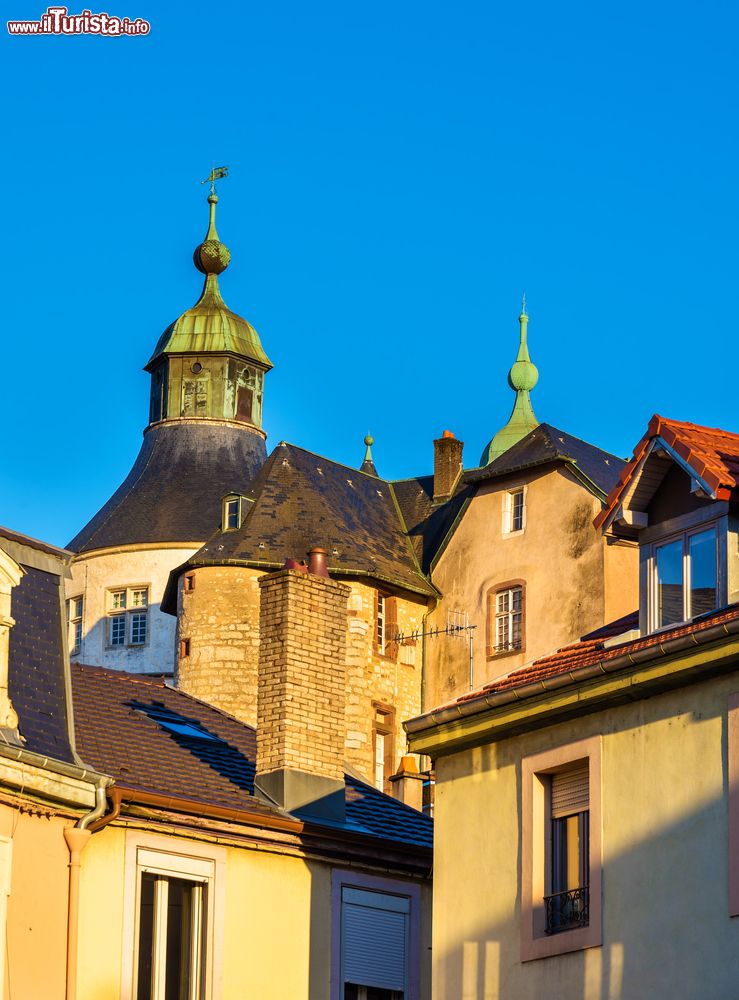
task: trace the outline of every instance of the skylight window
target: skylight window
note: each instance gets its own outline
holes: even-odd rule
[[[224,741],[197,723],[183,718],[173,713],[154,708],[138,709],[137,710],[168,731],[178,735],[216,743],[223,743]]]

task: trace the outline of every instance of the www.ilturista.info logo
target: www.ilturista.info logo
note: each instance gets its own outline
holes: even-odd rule
[[[94,14],[86,8],[80,14],[70,15],[67,7],[48,7],[38,20],[33,21],[23,20],[6,22],[9,34],[26,35],[60,35],[87,34],[102,35],[111,37],[145,35],[150,32],[150,23],[144,19],[113,16],[106,13]]]

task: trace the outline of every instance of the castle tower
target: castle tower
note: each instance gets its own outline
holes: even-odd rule
[[[219,239],[216,227],[217,197],[213,183],[208,197],[209,221],[206,236],[194,251],[194,265],[206,277],[199,300],[164,330],[145,369],[151,376],[149,418],[139,455],[123,484],[68,545],[77,554],[68,586],[71,652],[74,659],[142,673],[172,673],[174,665],[175,621],[159,611],[159,604],[170,570],[187,560],[221,524],[223,496],[245,494],[266,458],[265,433],[262,428],[263,378],[272,366],[252,325],[225,305],[218,280],[230,263],[230,251]]]

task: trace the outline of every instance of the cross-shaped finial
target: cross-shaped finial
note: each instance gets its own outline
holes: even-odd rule
[[[215,181],[228,177],[228,166],[222,166],[220,167],[213,167],[208,177],[200,183],[210,183],[211,185],[210,195],[215,195]]]

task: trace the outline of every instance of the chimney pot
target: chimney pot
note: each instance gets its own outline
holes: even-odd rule
[[[290,570],[297,570],[303,572],[308,572],[308,568],[304,560],[297,560],[290,558],[286,558],[282,568]]]
[[[327,562],[327,550],[320,547],[313,547],[308,554],[308,573],[327,578],[329,577]]]

